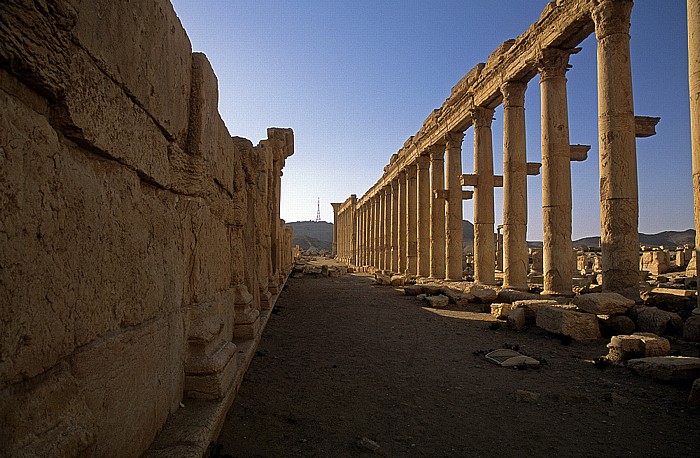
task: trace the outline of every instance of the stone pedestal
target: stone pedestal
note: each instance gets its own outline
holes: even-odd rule
[[[430,276],[430,227],[431,223],[430,212],[431,201],[430,178],[430,164],[428,155],[420,155],[417,160],[418,177],[417,178],[417,195],[418,207],[417,228],[418,232],[417,239],[418,275],[424,277]]]
[[[542,143],[542,182],[543,220],[544,233],[543,244],[544,294],[572,295],[572,275],[573,251],[571,239],[572,231],[570,153],[566,85],[566,74],[570,51],[555,49],[544,49],[540,57],[539,66],[541,91]]]
[[[504,146],[503,153],[504,159],[503,192],[504,196],[503,209],[503,253],[504,287],[510,289],[527,290],[528,258],[528,248],[526,239],[527,227],[527,172],[524,97],[527,84],[518,82],[507,82],[502,87],[504,114]]]
[[[601,224],[603,290],[617,292],[635,300],[639,298],[639,288],[638,191],[635,132],[629,38],[630,16],[633,1],[602,0],[593,11],[597,41],[599,129]]]
[[[495,284],[494,204],[494,182],[491,126],[494,110],[477,106],[473,111],[474,137],[474,172],[477,177],[477,184],[474,191],[474,276],[475,282],[483,284]]]
[[[446,235],[446,280],[462,280],[463,253],[462,204],[462,189],[461,185],[462,165],[461,157],[464,132],[450,132],[446,137],[446,159],[445,168],[447,176],[446,185],[448,192],[446,211],[447,228]]]
[[[438,279],[445,279],[445,202],[443,198],[437,196],[437,191],[441,191],[444,186],[444,161],[445,145],[439,144],[431,146],[429,150],[430,158],[430,168],[431,190],[430,200],[431,204],[430,243],[430,277]]]

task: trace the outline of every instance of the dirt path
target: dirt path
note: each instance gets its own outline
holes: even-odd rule
[[[606,353],[607,338],[590,343],[574,342],[566,346],[534,327],[524,332],[513,332],[505,326],[493,330],[491,315],[458,309],[440,310],[424,308],[416,298],[405,296],[391,287],[371,285],[371,278],[363,274],[351,274],[336,278],[289,278],[219,438],[222,456],[247,457],[317,456],[331,457],[372,455],[373,442],[380,447],[374,454],[393,457],[486,456],[646,456],[663,457],[700,456],[700,411],[687,406],[689,384],[666,384],[636,376],[622,367],[595,368],[591,360]],[[498,367],[475,355],[475,351],[500,348],[505,344],[519,345],[521,352],[547,361],[541,369],[516,370]]]

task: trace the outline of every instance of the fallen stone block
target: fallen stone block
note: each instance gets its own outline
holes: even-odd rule
[[[539,309],[544,306],[551,305],[558,305],[558,302],[556,300],[542,299],[535,299],[533,300],[523,300],[515,301],[512,305],[511,309],[516,309],[520,308],[524,309],[527,318],[535,318]]]
[[[491,315],[497,319],[506,320],[509,313],[511,309],[511,303],[491,303]]]
[[[432,295],[437,295],[442,293],[442,291],[443,287],[441,285],[423,284],[422,287],[423,287],[423,291],[425,294]]]
[[[449,298],[441,294],[440,295],[430,296],[426,296],[424,300],[430,307],[435,308],[439,308],[446,307],[449,302]]]
[[[406,279],[405,276],[401,275],[395,275],[391,277],[390,282],[392,286],[402,286],[406,283]]]
[[[646,307],[637,311],[636,325],[638,330],[644,332],[650,332],[658,335],[682,333],[683,327],[683,322],[679,315],[675,313],[662,310],[655,307]]]
[[[623,296],[617,293],[589,293],[578,296],[573,299],[573,304],[583,311],[598,315],[616,315],[626,313],[628,309],[635,305],[634,301]]]
[[[694,381],[689,395],[688,402],[692,405],[696,407],[700,407],[700,377]]]
[[[516,309],[512,309],[508,312],[507,317],[507,322],[510,328],[514,330],[523,330],[526,326],[526,312],[524,308],[518,308]]]
[[[700,342],[700,315],[693,315],[686,320],[683,327],[683,339],[689,341]]]
[[[601,338],[600,330],[597,317],[591,314],[579,312],[562,307],[550,305],[544,305],[537,310],[536,321],[537,326],[549,332],[562,335],[568,336],[575,340],[591,340]]]
[[[613,316],[607,315],[599,315],[598,317],[603,334],[608,336],[625,335],[632,334],[636,328],[634,321],[630,318],[624,315],[617,315]]]
[[[335,269],[329,269],[328,274],[329,277],[332,278],[337,278],[341,276],[341,272],[339,270]]]
[[[631,335],[620,335],[612,337],[611,341],[607,346],[609,352],[606,359],[616,364],[623,364],[627,361],[632,359],[659,356],[666,356],[670,350],[670,344],[667,339],[651,333],[636,333]]]
[[[375,278],[376,282],[381,285],[390,285],[391,283],[391,279],[389,276],[381,274],[377,274]]]
[[[475,285],[467,292],[473,296],[474,296],[474,301],[482,303],[490,303],[495,301],[497,297],[497,292],[493,289],[489,288],[479,285]]]
[[[639,375],[648,377],[664,381],[669,381],[690,380],[700,378],[700,358],[680,356],[659,356],[637,359],[632,359],[627,362],[627,366]]]
[[[410,296],[417,296],[422,293],[423,293],[423,287],[420,285],[407,285],[405,286],[404,287],[404,294]]]
[[[541,295],[523,291],[508,289],[500,289],[497,294],[496,300],[503,302],[512,303],[516,301],[523,300],[541,300]]]
[[[465,306],[470,302],[474,300],[474,296],[470,294],[459,292],[447,287],[443,287],[441,293],[449,298],[450,303],[460,306]]]

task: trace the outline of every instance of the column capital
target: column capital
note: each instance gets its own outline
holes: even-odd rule
[[[445,134],[446,147],[448,149],[456,147],[461,147],[465,135],[465,131],[452,131]]]
[[[405,169],[407,178],[410,179],[415,179],[417,174],[417,164],[413,163],[408,165]]]
[[[475,128],[482,127],[490,127],[492,122],[495,110],[490,108],[482,107],[475,107],[472,111],[472,115],[473,123]]]
[[[402,170],[399,170],[397,175],[399,180],[405,180],[406,174],[406,170],[404,169],[400,169]]]
[[[444,160],[445,144],[434,144],[429,146],[427,150],[430,156],[430,161],[436,161],[436,160],[440,161]]]
[[[419,155],[417,158],[416,163],[419,170],[427,169],[429,168],[429,164],[430,158],[428,155]]]
[[[543,48],[538,51],[536,60],[541,82],[549,78],[564,77],[570,67],[569,62],[570,55],[577,53],[582,49],[580,48],[565,49],[553,48]]]
[[[393,178],[395,179],[391,180],[390,185],[391,191],[395,193],[397,191],[398,187],[398,182],[399,182],[398,178]]]
[[[503,103],[504,109],[516,107],[524,107],[525,93],[527,87],[527,83],[519,81],[504,81],[500,89],[503,96]]]
[[[630,18],[633,5],[633,0],[599,0],[598,4],[591,10],[591,16],[595,25],[595,31],[597,40],[599,40],[613,34],[625,34],[629,35],[630,25]]]

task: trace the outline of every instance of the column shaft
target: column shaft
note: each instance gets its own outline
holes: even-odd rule
[[[406,178],[406,174],[403,170],[398,173],[398,238],[398,272],[404,274],[407,268],[407,201]]]
[[[598,94],[600,173],[602,272],[604,290],[619,293],[633,299],[639,299],[638,187],[635,130],[629,36],[632,1],[604,0],[592,11],[596,30],[598,62]]]
[[[408,232],[407,238],[408,246],[407,256],[408,260],[407,267],[409,274],[413,275],[417,275],[417,233],[417,188],[417,169],[415,163],[407,167],[406,176],[407,180],[406,184],[407,188],[407,210]]]
[[[495,219],[494,214],[494,179],[491,123],[493,118],[494,110],[482,107],[476,107],[473,115],[474,125],[474,171],[477,177],[477,185],[474,190],[474,272],[475,282],[485,284],[495,284],[495,253],[494,230]]]
[[[446,159],[445,163],[446,177],[446,186],[448,193],[446,209],[446,218],[447,222],[446,235],[446,280],[461,280],[463,269],[463,244],[462,209],[463,205],[461,180],[462,170],[462,150],[463,132],[450,132],[446,137]]]
[[[503,150],[504,164],[503,192],[504,196],[503,213],[503,245],[504,287],[521,290],[527,290],[528,258],[528,248],[526,239],[527,229],[527,180],[526,139],[524,98],[527,84],[518,82],[507,82],[502,87],[504,111],[504,146]]]
[[[391,258],[390,269],[392,273],[398,272],[399,250],[398,228],[399,224],[398,218],[399,214],[398,207],[399,202],[398,179],[394,179],[391,183]]]
[[[384,188],[383,194],[384,210],[384,247],[385,245],[384,254],[384,270],[391,271],[391,244],[392,200],[391,186],[389,185]]]
[[[377,238],[377,243],[375,249],[375,261],[374,266],[379,269],[384,269],[384,258],[383,254],[385,246],[384,243],[384,208],[383,191],[379,190],[373,197],[375,199],[377,212],[377,217],[375,223]]]
[[[444,161],[445,145],[441,144],[430,146],[430,150],[431,206],[430,245],[430,276],[437,279],[441,279],[445,278],[445,200],[437,195],[437,191],[443,190],[444,184]]]
[[[418,231],[417,240],[418,262],[418,275],[424,277],[430,276],[430,228],[431,224],[430,209],[431,198],[430,181],[430,166],[429,157],[425,155],[420,155],[417,160],[418,175],[417,182],[417,196],[418,206],[417,227]]]
[[[572,295],[572,261],[573,252],[571,238],[572,213],[571,199],[570,146],[569,142],[568,115],[565,75],[568,63],[569,51],[554,49],[545,49],[539,63],[541,92],[542,142],[542,188],[544,237],[543,246],[544,294]]]
[[[694,208],[696,236],[695,245],[696,259],[700,259],[700,0],[687,0],[689,74],[690,109],[691,119],[692,177],[694,197]],[[700,282],[698,288],[698,300],[700,304]]]

